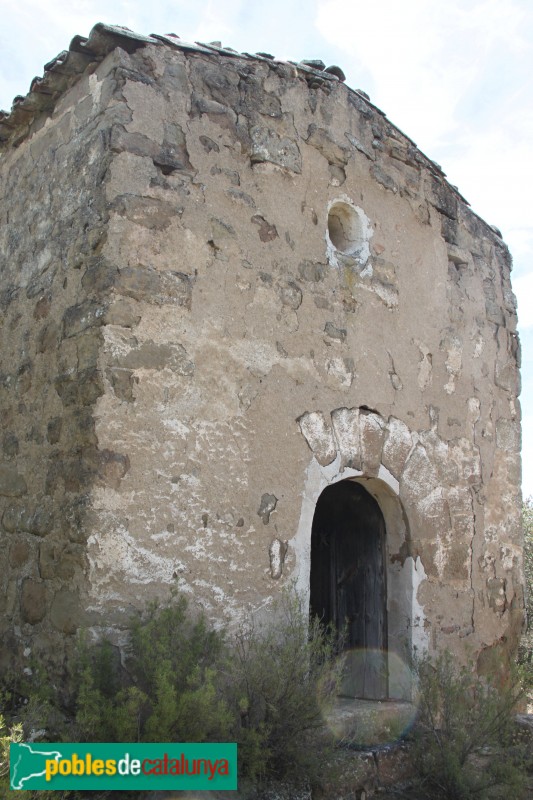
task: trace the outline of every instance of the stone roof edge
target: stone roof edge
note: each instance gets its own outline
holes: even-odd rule
[[[9,145],[16,147],[26,138],[32,121],[41,112],[52,112],[60,96],[78,80],[90,64],[98,63],[118,46],[130,54],[149,44],[159,46],[165,45],[187,52],[193,52],[279,64],[288,63],[300,73],[314,76],[317,81],[332,82],[344,82],[343,72],[337,67],[333,67],[334,73],[314,68],[307,62],[284,62],[266,53],[244,53],[213,43],[188,43],[175,34],[151,34],[147,36],[138,34],[123,26],[110,25],[99,22],[94,25],[87,37],[77,35],[72,39],[68,51],[63,51],[52,60],[44,65],[44,75],[32,80],[29,92],[24,96],[15,96],[10,112],[0,110],[0,154]],[[387,120],[388,124],[415,148],[420,160],[435,177],[445,183],[451,192],[480,220],[488,227],[490,231],[501,239],[499,232],[471,209],[470,205],[454,185],[450,184],[440,166],[420,151],[415,142],[386,117],[385,113],[370,101],[367,94],[359,90],[355,90],[346,85],[346,90]]]

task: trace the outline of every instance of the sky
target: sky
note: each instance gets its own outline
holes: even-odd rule
[[[284,59],[316,58],[343,67],[349,87],[366,90],[374,103],[432,159],[438,162],[477,214],[501,230],[514,258],[513,285],[519,303],[519,328],[522,345],[523,495],[533,497],[533,206],[530,195],[533,182],[533,2],[529,0],[403,0],[267,0],[75,0],[0,0],[0,109],[9,110],[14,95],[27,93],[32,78],[43,74],[43,65],[68,46],[74,34],[87,35],[96,21],[124,25],[142,34],[174,32],[187,41],[218,41],[237,50],[250,52],[265,51]]]

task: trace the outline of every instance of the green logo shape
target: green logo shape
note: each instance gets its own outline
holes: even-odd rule
[[[122,743],[46,744],[21,743],[10,745],[10,786],[12,790],[150,790],[237,790],[237,743],[231,743],[162,743],[130,744]]]

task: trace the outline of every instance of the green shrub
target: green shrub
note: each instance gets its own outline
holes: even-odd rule
[[[124,670],[113,656],[113,649],[108,642],[94,648],[82,647],[79,671],[79,686],[76,717],[82,738],[89,741],[223,741],[229,738],[231,727],[231,714],[215,677],[227,657],[223,634],[209,629],[203,616],[193,620],[187,609],[187,602],[181,596],[170,608],[151,607],[146,616],[140,616],[132,622],[129,646]]]
[[[6,796],[9,785],[9,751],[10,743],[15,743],[23,741],[23,732],[21,723],[15,723],[9,728],[4,719],[4,717],[0,712],[0,789],[4,791]]]
[[[18,722],[9,727],[6,723],[3,715],[0,712],[0,797],[7,798],[10,792],[9,785],[9,749],[11,743],[18,743],[24,741],[23,728],[22,723]],[[20,797],[23,800],[67,800],[68,797],[72,800],[80,796],[76,793],[68,792],[55,792],[43,790],[44,791],[19,791],[16,796]]]
[[[337,634],[324,628],[317,619],[309,621],[297,596],[287,594],[274,610],[277,624],[260,632],[251,624],[237,636],[234,659],[233,682],[230,688],[238,712],[236,738],[239,743],[242,774],[261,780],[272,778],[299,781],[306,779],[311,780],[321,772],[324,758],[329,750],[329,742],[324,733],[324,714],[338,692],[342,670],[342,660],[337,657],[339,645]]]
[[[417,772],[415,787],[417,795],[435,800],[463,800],[489,797],[496,787],[505,787],[506,795],[514,800],[522,796],[525,777],[525,753],[515,739],[513,716],[522,692],[521,686],[510,679],[507,686],[495,687],[478,679],[471,670],[457,667],[451,653],[444,653],[434,662],[424,658],[417,666],[419,678],[419,718],[415,732],[413,759]]]
[[[46,727],[50,718],[58,721],[51,734],[55,741],[115,741],[122,742],[165,741],[202,742],[235,741],[239,744],[239,777],[246,784],[278,780],[300,783],[320,773],[330,744],[324,730],[323,715],[337,693],[342,666],[337,656],[337,636],[327,630],[316,620],[310,622],[297,596],[287,594],[272,611],[271,626],[246,626],[232,639],[210,628],[203,617],[190,614],[185,598],[176,598],[168,608],[153,607],[132,621],[128,643],[123,654],[109,642],[97,644],[81,641],[77,661],[71,672],[74,689],[71,709],[62,708],[59,700],[39,693],[19,704],[15,714],[26,719],[25,732]],[[5,772],[9,733],[2,733],[2,763]],[[46,793],[26,793],[28,797],[45,800]],[[11,734],[23,736],[20,724]],[[75,798],[77,793],[64,793],[64,798]]]
[[[336,658],[336,637],[326,631],[317,620],[310,622],[296,596],[286,596],[273,611],[277,623],[259,630],[252,625],[240,631],[233,642],[226,641],[224,634],[209,629],[203,616],[193,621],[182,597],[169,608],[152,607],[147,615],[134,620],[123,675],[117,678],[120,669],[109,642],[94,648],[83,645],[78,669],[79,681],[76,717],[82,739],[90,741],[236,741],[239,745],[239,775],[250,780],[287,779],[298,781],[321,768],[319,753],[326,746],[322,730],[324,707],[336,694],[341,668]]]

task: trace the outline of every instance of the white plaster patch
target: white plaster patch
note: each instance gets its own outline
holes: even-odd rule
[[[437,473],[433,464],[429,457],[425,448],[421,443],[417,443],[412,449],[406,464],[402,477],[402,481],[410,496],[417,502],[421,498],[426,497],[440,485]]]
[[[128,107],[132,112],[132,121],[126,125],[126,129],[131,132],[138,132],[160,144],[163,142],[164,134],[163,120],[166,118],[167,104],[166,98],[159,92],[141,82],[126,81],[122,91]]]
[[[474,342],[474,346],[473,357],[477,359],[482,355],[484,347],[484,341],[483,337],[481,333],[479,333]]]
[[[191,432],[191,428],[184,423],[180,420],[176,419],[167,419],[162,419],[162,423],[165,428],[171,431],[178,436],[182,438],[186,438]]]
[[[378,474],[378,478],[388,485],[396,495],[399,495],[399,481],[390,473],[388,469],[381,464],[379,468]]]
[[[222,588],[218,586],[211,584],[206,581],[202,579],[196,579],[191,583],[195,586],[203,589],[208,590],[209,594],[214,596],[215,601],[220,604],[220,603],[227,602],[228,598],[226,594]]]
[[[340,386],[344,388],[348,388],[352,385],[354,376],[352,371],[346,365],[344,359],[335,356],[334,358],[327,360],[325,365],[328,378],[328,383],[334,386]]]
[[[92,592],[101,598],[100,594],[104,586],[109,586],[115,580],[122,582],[126,581],[131,584],[172,583],[174,573],[186,569],[183,563],[173,557],[164,557],[140,545],[123,525],[118,525],[112,530],[108,530],[90,536],[87,543],[87,553],[89,564],[89,583],[92,588]]]
[[[474,425],[479,421],[481,414],[481,407],[480,400],[476,397],[471,397],[468,401],[468,423],[473,435]]]
[[[417,341],[416,343],[420,351],[421,357],[419,361],[418,376],[418,384],[421,391],[425,390],[431,382],[432,376],[432,356],[430,350],[421,342]]]
[[[415,561],[409,556],[405,563],[409,563],[412,570],[412,612],[411,616],[412,632],[412,642],[413,650],[415,650],[420,654],[427,652],[429,645],[429,635],[425,625],[425,616],[423,607],[418,601],[418,592],[419,588],[427,578],[421,559],[418,556]]]
[[[521,548],[511,544],[505,544],[507,545],[502,545],[500,549],[501,561],[502,566],[505,571],[512,571],[515,566],[522,564],[522,550]]]
[[[377,281],[372,283],[371,288],[385,304],[389,308],[395,308],[398,304],[398,294],[396,290]]]
[[[269,549],[270,567],[271,577],[274,579],[278,579],[282,576],[284,558],[287,550],[287,543],[281,541],[280,539],[276,538],[271,543]]]
[[[465,481],[471,483],[477,483],[481,482],[481,459],[479,449],[472,444],[469,440],[461,437],[456,444],[449,446],[450,454],[459,468],[460,472],[460,477]]]
[[[17,281],[20,286],[25,286],[33,279],[46,271],[51,262],[52,257],[48,247],[44,247],[40,253],[34,255],[32,259],[25,259],[17,273]]]
[[[236,361],[252,371],[259,376],[264,376],[268,374],[272,368],[272,366],[280,361],[280,356],[274,345],[266,341],[248,340],[243,339],[230,347],[229,351],[231,355]]]
[[[426,496],[419,499],[418,505],[421,515],[428,518],[441,516],[444,503],[444,493],[442,487],[438,486],[430,492]]]
[[[229,353],[234,360],[258,377],[264,377],[271,371],[274,366],[279,365],[293,377],[309,376],[318,377],[315,365],[308,358],[290,358],[282,357],[275,346],[269,342],[263,341],[243,339],[229,347]]]
[[[101,487],[95,486],[93,489],[93,507],[95,510],[116,511],[130,507],[135,500],[135,492],[118,492],[113,489],[106,487]]]
[[[175,539],[175,534],[169,531],[161,531],[163,532],[155,533],[150,535],[150,539],[155,542],[166,541],[170,539]]]
[[[442,537],[438,536],[435,543],[436,545],[434,557],[435,564],[439,577],[442,578],[446,566],[447,560],[447,547],[443,541]]]
[[[455,392],[456,382],[462,370],[462,344],[460,340],[455,337],[452,341],[448,350],[446,362],[446,368],[450,378],[444,388],[447,394],[451,394]]]
[[[98,79],[97,75],[94,73],[89,76],[89,88],[92,99],[93,105],[93,111],[99,106],[100,102],[103,82]]]

